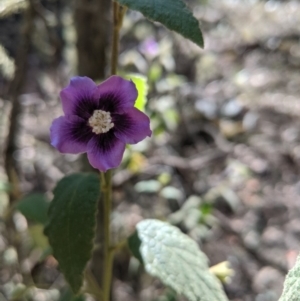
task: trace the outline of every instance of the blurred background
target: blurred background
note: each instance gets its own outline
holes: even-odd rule
[[[300,118],[300,1],[278,0],[188,0],[188,4],[201,24],[205,39],[204,50],[158,24],[149,23],[140,13],[129,11],[125,18],[121,34],[119,64],[120,75],[139,74],[148,79],[148,101],[145,109],[151,119],[152,137],[127,149],[121,167],[114,172],[114,212],[112,218],[114,240],[118,241],[132,232],[136,223],[145,217],[167,220],[195,239],[209,258],[212,265],[228,259],[235,273],[224,286],[230,301],[276,301],[280,296],[285,274],[293,265],[299,250],[300,230]],[[90,296],[74,297],[67,287],[43,233],[43,227],[46,221],[45,213],[55,185],[65,174],[89,169],[85,157],[61,154],[49,144],[49,128],[53,119],[63,114],[58,94],[73,75],[86,75],[99,82],[109,75],[108,65],[111,25],[110,0],[96,0],[0,0],[0,150],[2,155],[0,161],[0,301],[13,300],[48,301],[93,300]],[[143,273],[142,267],[124,251],[116,256],[113,300],[132,301],[166,301],[185,300],[166,288],[157,280]],[[37,199],[37,206],[28,209],[26,201]]]

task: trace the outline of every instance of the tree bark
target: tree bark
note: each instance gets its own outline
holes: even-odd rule
[[[112,33],[111,10],[111,0],[77,0],[75,6],[74,15],[74,19],[77,37],[78,74],[82,76],[87,76],[95,80],[105,78],[109,71],[107,68],[108,64],[107,56],[110,44],[110,37]],[[105,265],[104,260],[104,230],[98,224],[95,240],[95,247],[89,267],[95,280],[100,288],[103,289],[103,284],[104,280],[103,269]],[[97,220],[104,220],[104,201],[102,197],[98,204]],[[88,162],[86,155],[82,156],[82,170],[88,170],[91,168]]]
[[[111,30],[111,16],[110,12],[111,8],[111,0],[77,0],[75,5],[74,18],[75,26],[77,33],[78,72],[78,74],[87,76],[95,80],[105,78],[106,68],[106,56],[109,43],[109,37]]]

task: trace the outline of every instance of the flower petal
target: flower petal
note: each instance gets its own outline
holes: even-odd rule
[[[106,171],[109,169],[115,168],[119,166],[121,162],[125,148],[125,143],[121,141],[115,137],[113,131],[109,131],[109,132],[95,136],[89,141],[87,153],[89,162],[93,167],[102,171]]]
[[[135,108],[133,108],[121,115],[117,114],[113,114],[113,119],[115,134],[115,136],[125,143],[134,144],[139,142],[144,139],[148,136],[150,137],[152,133],[150,126],[150,121],[149,117],[142,112]]]
[[[98,86],[95,94],[99,100],[99,109],[113,113],[123,113],[129,109],[133,107],[138,95],[138,93],[134,83],[132,81],[126,80],[119,76],[112,76]]]
[[[60,96],[62,101],[63,110],[66,115],[76,115],[81,117],[85,119],[90,117],[95,109],[97,109],[98,104],[98,100],[95,96],[95,91],[97,87],[95,83],[90,78],[86,77],[73,77],[71,80],[69,85],[60,92]]]
[[[54,120],[51,126],[50,131],[51,145],[58,149],[62,153],[67,153],[76,154],[86,152],[88,143],[91,138],[95,135],[92,131],[90,127],[87,126],[86,121],[79,117],[74,115],[72,116],[68,116],[66,117],[62,116]]]

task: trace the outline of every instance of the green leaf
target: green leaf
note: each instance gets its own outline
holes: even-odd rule
[[[279,300],[280,301],[299,301],[300,299],[300,256],[299,254],[295,265],[292,269],[291,269],[287,275],[284,283],[284,287],[282,295]]]
[[[171,289],[167,289],[165,293],[161,295],[157,298],[154,300],[152,301],[177,301],[177,295],[175,291]]]
[[[134,256],[135,257],[142,263],[143,263],[143,259],[140,252],[141,241],[138,235],[136,230],[127,240],[128,246]]]
[[[163,24],[169,29],[174,31],[189,39],[201,47],[204,45],[202,33],[199,27],[199,23],[197,19],[193,16],[192,12],[188,9],[185,3],[181,0],[116,0],[121,4],[130,8],[131,9],[139,11],[146,17],[153,21],[157,21]]]
[[[33,194],[27,196],[22,199],[17,203],[15,208],[21,212],[28,220],[43,224],[47,224],[47,213],[49,206],[50,203],[46,197],[42,194]]]
[[[76,295],[79,291],[83,282],[83,273],[87,263],[90,258],[93,246],[93,240],[95,232],[95,223],[96,207],[97,201],[100,197],[99,180],[96,174],[73,174],[62,179],[58,184],[54,190],[54,197],[49,209],[49,222],[45,230],[45,232],[53,249],[54,256],[58,261],[61,269],[65,277]]]
[[[137,224],[137,233],[141,244],[139,249],[146,271],[153,276],[157,277],[165,284],[173,288],[176,292],[185,296],[191,301],[228,301],[219,281],[209,270],[208,265],[208,260],[205,254],[201,252],[197,244],[191,238],[184,234],[177,228],[161,221],[148,219],[144,220]],[[136,254],[137,250],[131,250]],[[130,240],[128,246],[131,247]],[[135,249],[138,243],[135,243]]]
[[[75,296],[74,295],[71,290],[67,288],[67,289],[64,290],[61,295],[58,301],[85,301],[85,297],[83,295]]]
[[[44,233],[44,229],[43,225],[37,224],[36,224],[28,227],[28,231],[30,235],[32,240],[35,247],[39,248],[43,251],[46,251],[48,248],[49,250],[49,244],[48,239],[45,235]]]
[[[130,80],[130,79],[133,81],[138,91],[138,98],[137,98],[135,103],[135,107],[141,111],[143,111],[145,110],[145,106],[147,102],[147,98],[148,88],[147,79],[145,76],[138,74],[129,74],[124,77]]]

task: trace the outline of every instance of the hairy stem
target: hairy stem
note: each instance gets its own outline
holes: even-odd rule
[[[112,277],[113,263],[114,252],[111,247],[110,234],[110,224],[112,188],[112,171],[110,170],[103,174],[101,176],[104,183],[103,189],[104,197],[103,199],[104,203],[104,259],[103,280],[104,278],[103,287],[103,301],[109,301],[110,297]],[[119,34],[122,23],[124,12],[122,8],[117,2],[113,2],[113,36],[112,40],[111,61],[111,75],[115,75],[117,72],[118,61],[119,45]]]
[[[101,173],[102,183],[102,190],[104,195],[103,199],[104,203],[104,218],[103,222],[104,232],[104,257],[103,280],[104,278],[103,287],[103,301],[109,301],[110,299],[111,282],[112,278],[113,258],[113,252],[111,252],[110,227],[111,202],[112,188],[112,171],[110,170],[105,173],[106,174]]]

